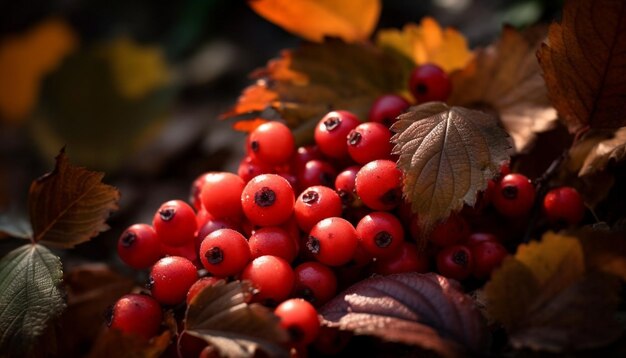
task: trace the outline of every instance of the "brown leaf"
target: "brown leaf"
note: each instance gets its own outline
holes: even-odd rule
[[[585,176],[604,170],[610,161],[622,161],[626,156],[626,127],[621,127],[614,132],[612,137],[598,142],[592,147],[585,159],[579,172],[579,176]]]
[[[486,348],[487,334],[484,321],[470,297],[465,295],[456,284],[441,276],[434,274],[405,273],[380,277],[369,278],[354,285],[319,309],[326,325],[352,331],[357,334],[376,336],[384,340],[418,346],[430,350],[447,357],[460,355],[464,352],[480,353]]]
[[[371,35],[377,23],[381,8],[380,0],[343,1],[325,0],[301,0],[296,2],[289,0],[253,0],[248,2],[252,9],[260,15],[286,30],[310,41],[321,42],[327,37],[336,37],[348,42],[366,40]]]
[[[548,39],[542,46],[538,54],[539,62],[543,70],[550,98],[570,133],[577,133],[588,128],[605,129],[615,129],[626,125],[626,55],[626,2],[617,0],[573,0],[565,3],[561,22],[551,24]]]
[[[265,307],[256,303],[249,304],[252,289],[248,282],[233,281],[227,284],[223,281],[203,289],[192,301],[187,309],[185,321],[185,332],[206,341],[217,349],[222,357],[253,357],[258,348],[274,357],[289,357],[288,351],[281,344],[287,342],[288,338],[286,331],[280,327],[278,317]]]
[[[391,129],[395,133],[391,141],[395,143],[393,152],[399,155],[398,166],[404,171],[404,195],[412,204],[413,211],[418,213],[421,228],[426,232],[437,222],[448,217],[451,212],[460,210],[464,203],[472,207],[475,202],[477,192],[486,189],[488,180],[498,174],[501,163],[508,160],[511,147],[510,138],[493,117],[485,113],[460,107],[450,107],[440,102],[430,102],[411,108],[409,112],[401,115]]]
[[[260,117],[272,120],[266,109],[272,109],[280,114],[291,128],[296,128],[309,122],[317,123],[329,110],[338,109],[353,111],[362,120],[366,119],[372,103],[379,95],[404,91],[406,86],[404,74],[394,58],[375,47],[364,44],[347,44],[334,40],[329,40],[322,44],[305,44],[297,49],[283,51],[280,58],[270,61],[266,68],[257,71],[251,75],[257,80],[255,84],[245,89],[234,108],[223,116],[229,117],[255,114],[253,121]]]
[[[574,232],[570,234],[579,238],[585,254],[585,262],[588,271],[599,271],[619,276],[626,282],[626,232],[622,231],[614,232],[596,229],[585,228]]]
[[[461,70],[452,73],[453,91],[448,101],[449,104],[467,107],[487,107],[497,112],[504,127],[514,140],[516,152],[524,152],[533,143],[536,133],[545,131],[553,127],[557,117],[556,112],[549,102],[546,89],[535,54],[546,33],[539,28],[522,33],[506,25],[499,40],[486,48],[475,50],[474,58]]]
[[[108,229],[105,221],[112,212],[118,209],[119,191],[113,187],[102,183],[103,173],[93,172],[81,167],[77,167],[70,164],[63,149],[56,159],[56,164],[53,171],[36,180],[31,184],[28,201],[30,217],[33,229],[34,240],[61,247],[69,248],[86,241],[99,233]]]
[[[154,358],[161,357],[173,339],[171,331],[165,331],[161,334],[151,339],[150,341],[146,341],[140,338],[126,334],[119,330],[115,329],[109,329],[105,327],[101,332],[87,357],[90,358],[107,358],[114,357],[137,358]]]
[[[505,260],[502,266],[492,274],[492,278],[485,287],[488,315],[502,323],[507,330],[512,344],[515,348],[527,348],[557,352],[574,349],[584,349],[602,346],[619,337],[622,331],[613,317],[618,303],[618,282],[611,276],[601,273],[586,273],[585,258],[580,241],[573,237],[551,233],[546,233],[541,242],[520,245],[515,256]]]

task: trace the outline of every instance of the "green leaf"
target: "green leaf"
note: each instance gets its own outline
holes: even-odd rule
[[[60,315],[65,307],[62,291],[59,287],[62,279],[62,267],[60,259],[43,246],[35,244],[20,247],[12,251],[0,260],[0,351],[9,352],[11,356],[22,356],[28,353],[35,345],[39,336],[44,332],[50,321]]]
[[[286,331],[280,327],[278,318],[267,308],[259,304],[248,304],[252,290],[250,283],[236,281],[226,284],[222,280],[216,284],[203,289],[192,301],[187,310],[185,321],[185,332],[202,339],[213,345],[223,357],[254,357],[257,349],[264,351],[273,357],[288,357],[289,353],[283,345],[288,339]]]
[[[41,241],[59,247],[70,248],[89,239],[108,228],[105,222],[111,212],[118,208],[119,192],[113,187],[102,183],[103,173],[90,171],[84,168],[70,165],[63,149],[56,159],[56,165],[53,171],[36,180],[31,184],[28,201],[30,217],[33,228],[35,242]]]

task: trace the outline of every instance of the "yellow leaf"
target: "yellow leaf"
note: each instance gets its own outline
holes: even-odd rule
[[[27,116],[37,101],[40,81],[43,76],[53,70],[67,54],[75,48],[77,40],[71,28],[64,21],[57,19],[48,19],[23,34],[8,37],[0,41],[0,117],[10,121],[17,121]]]
[[[403,30],[389,29],[379,31],[376,41],[378,46],[392,50],[410,59],[417,65],[428,63],[432,63],[436,64],[448,72],[458,69],[463,68],[470,59],[472,54],[468,47],[466,39],[461,33],[454,29],[450,28],[443,28],[433,19],[429,17],[424,17],[419,25],[411,23],[404,26]]]
[[[380,0],[339,1],[335,0],[301,0],[297,1],[287,0],[256,0],[248,2],[252,9],[264,18],[286,30],[305,39],[316,42],[322,42],[325,37],[337,37],[349,42],[354,42],[368,39],[377,23],[381,8]]]

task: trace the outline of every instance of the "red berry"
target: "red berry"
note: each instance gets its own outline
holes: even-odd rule
[[[147,341],[158,333],[162,319],[162,313],[160,304],[153,298],[147,295],[135,294],[127,294],[122,297],[116,302],[111,311],[111,314],[107,322],[109,327],[119,330],[125,334],[131,335],[142,338]]]
[[[313,186],[321,185],[329,187],[332,187],[337,173],[334,167],[329,162],[322,160],[310,160],[305,165],[297,174],[297,180],[301,188],[304,189]]]
[[[321,186],[313,186],[306,189],[298,196],[294,206],[294,214],[299,227],[305,232],[309,232],[314,225],[321,220],[328,217],[340,216],[342,212],[342,205],[340,197],[335,191],[328,187],[319,185]]]
[[[356,175],[356,192],[366,206],[374,210],[384,211],[393,209],[401,202],[402,198],[401,193],[402,175],[401,171],[397,168],[395,162],[388,160],[375,160],[363,166]]]
[[[197,280],[189,289],[187,293],[186,300],[188,306],[195,297],[201,291],[206,287],[215,285],[221,279],[214,277],[204,277]]]
[[[489,277],[494,269],[500,266],[502,262],[509,254],[501,243],[493,241],[483,241],[470,247],[473,261],[473,269],[472,273],[474,277],[481,279],[485,279]]]
[[[246,216],[252,223],[262,226],[273,226],[278,225],[286,221],[292,215],[295,198],[294,197],[294,192],[290,184],[285,179],[278,175],[272,174],[264,174],[256,177],[246,184],[241,196],[241,200],[244,212]]]
[[[169,256],[161,259],[155,263],[150,272],[149,287],[154,298],[162,304],[171,305],[177,304],[185,300],[189,288],[195,283],[198,278],[196,267],[191,261],[185,258],[176,256]]]
[[[350,157],[356,162],[360,164],[365,164],[371,161],[379,159],[388,159],[391,155],[392,145],[390,141],[391,133],[387,126],[374,122],[367,122],[359,125],[350,132],[347,137],[347,146]]]
[[[127,265],[135,269],[144,269],[153,265],[157,260],[163,256],[161,249],[160,243],[154,230],[150,225],[144,224],[135,224],[126,229],[119,238],[117,248],[118,255]]]
[[[470,227],[466,220],[461,216],[456,214],[452,214],[444,221],[435,226],[430,235],[429,240],[436,245],[442,247],[453,245],[464,241],[470,234]]]
[[[320,327],[319,318],[315,309],[308,301],[297,298],[293,298],[285,301],[278,306],[274,312],[280,319],[280,325],[289,332],[292,343],[296,344],[300,346],[305,346],[313,342],[319,333]]]
[[[358,241],[355,228],[345,219],[338,217],[332,217],[321,220],[311,230],[305,246],[311,254],[312,253],[317,260],[322,263],[331,266],[339,266],[349,262],[352,258],[358,245]]]
[[[204,185],[201,190],[201,200],[205,209],[217,219],[222,219],[239,220],[243,213],[241,202],[241,194],[246,184],[242,178],[234,174],[226,172],[215,172],[206,176]]]
[[[199,251],[200,246],[205,237],[215,231],[221,229],[231,229],[237,231],[241,231],[240,223],[225,219],[215,219],[213,218],[208,220],[200,227],[196,236],[195,245],[197,251]]]
[[[173,247],[182,246],[194,241],[195,235],[197,228],[197,223],[194,210],[186,203],[180,200],[173,200],[162,204],[155,214],[153,220],[153,226],[157,234],[158,239],[162,244]]]
[[[311,160],[322,160],[324,159],[323,155],[319,149],[318,145],[310,145],[298,147],[294,156],[293,156],[290,164],[291,170],[297,173],[300,169],[304,167],[307,162]]]
[[[377,260],[374,265],[372,271],[379,274],[385,275],[408,272],[417,272],[424,273],[429,271],[430,262],[427,254],[418,250],[416,245],[408,242],[403,242],[399,251],[392,257],[382,260]]]
[[[333,271],[323,264],[316,262],[306,262],[299,265],[294,269],[295,277],[294,295],[305,299],[317,307],[321,306],[335,296],[337,289],[337,279]]]
[[[178,256],[186,258],[197,266],[201,266],[198,257],[198,251],[194,241],[183,246],[175,247],[168,246],[164,245],[161,245],[160,249],[165,256]]]
[[[272,165],[277,165],[285,163],[290,159],[294,152],[295,146],[294,136],[289,128],[283,123],[275,121],[271,121],[262,124],[253,130],[249,135],[247,143],[248,149],[248,153],[260,161]]]
[[[281,227],[273,226],[271,227],[264,227],[253,231],[248,241],[251,253],[251,258],[255,258],[266,255],[271,255],[279,257],[289,262],[293,261],[298,253],[295,245],[295,241],[291,234]]]
[[[212,173],[204,173],[197,177],[192,184],[190,191],[189,200],[193,207],[197,212],[200,212],[202,208],[202,205],[200,197],[200,193],[203,186],[208,176],[212,175]]]
[[[467,237],[466,242],[465,240],[465,245],[471,248],[474,246],[481,244],[484,242],[493,242],[500,243],[500,241],[496,235],[490,233],[486,233],[478,232],[477,233],[473,233]]]
[[[398,116],[403,113],[409,108],[410,104],[404,97],[393,94],[387,94],[379,97],[375,100],[370,109],[368,119],[372,122],[377,122],[389,127],[396,122]]]
[[[321,152],[325,155],[331,158],[343,158],[348,156],[348,150],[346,142],[346,138],[350,131],[360,124],[360,121],[356,115],[348,111],[332,111],[325,115],[319,122],[315,129],[314,134],[315,141]]]
[[[409,79],[409,89],[418,103],[422,103],[432,101],[446,101],[448,98],[452,90],[452,85],[448,76],[444,70],[438,66],[433,64],[424,64],[415,68],[411,73]]]
[[[268,255],[255,258],[244,269],[241,275],[241,279],[250,281],[257,290],[254,295],[255,301],[270,305],[274,305],[287,299],[291,293],[294,285],[295,277],[293,270],[287,261],[279,257]]]
[[[508,174],[499,182],[493,194],[492,200],[495,207],[500,214],[505,216],[514,218],[523,216],[529,212],[533,205],[535,197],[535,190],[533,185],[528,178],[520,174]]]
[[[367,251],[376,259],[384,259],[392,257],[400,250],[404,239],[404,230],[400,221],[392,214],[385,212],[373,212],[361,218],[356,227],[357,236],[360,244]]]
[[[473,268],[473,258],[470,249],[463,245],[454,245],[443,248],[437,255],[436,261],[438,270],[440,274],[446,277],[458,280],[463,280],[471,275]]]
[[[550,222],[555,223],[564,222],[570,225],[575,225],[582,221],[585,211],[585,207],[582,199],[579,193],[573,187],[560,187],[550,190],[545,196],[543,202],[543,211]]]
[[[341,199],[343,204],[347,206],[352,204],[356,198],[356,194],[355,185],[356,175],[362,166],[354,165],[346,168],[336,176],[335,181],[335,189]]]
[[[237,175],[241,177],[246,183],[256,176],[273,172],[273,167],[270,165],[262,162],[250,156],[247,156],[243,159],[242,159],[238,167]]]
[[[250,249],[248,242],[242,234],[236,231],[229,229],[220,229],[208,235],[202,242],[200,248],[200,258],[203,265],[208,272],[217,277],[225,277],[238,274],[247,264],[250,260],[251,256]]]

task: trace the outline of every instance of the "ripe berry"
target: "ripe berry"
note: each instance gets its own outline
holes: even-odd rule
[[[257,291],[254,293],[254,300],[271,306],[283,301],[288,298],[292,291],[295,279],[293,270],[287,261],[279,257],[268,255],[255,258],[242,270],[241,279],[250,281]]]
[[[479,245],[485,242],[493,242],[500,243],[500,241],[496,235],[490,233],[476,232],[478,233],[473,233],[467,237],[466,242],[465,240],[465,245],[471,249],[474,246]]]
[[[425,64],[417,67],[411,72],[409,79],[409,89],[418,103],[422,103],[432,101],[446,101],[448,98],[452,90],[452,85],[448,76],[444,70],[438,66],[433,64]]]
[[[454,245],[443,248],[437,255],[436,261],[438,270],[440,274],[446,277],[458,280],[463,280],[471,275],[473,268],[473,258],[470,249],[463,245]]]
[[[302,146],[297,148],[295,154],[292,158],[290,165],[291,170],[295,173],[298,173],[305,166],[308,161],[313,160],[322,160],[324,159],[323,155],[319,149],[318,145],[309,145],[307,146]]]
[[[324,264],[331,266],[339,266],[349,262],[352,258],[358,245],[356,230],[347,220],[339,217],[332,217],[321,220],[311,230],[306,243],[307,250],[314,255],[315,259]]]
[[[500,214],[509,217],[521,217],[529,212],[533,205],[535,197],[535,190],[533,185],[528,178],[520,174],[507,174],[498,184],[492,198],[493,204]]]
[[[204,173],[197,177],[192,184],[190,190],[189,201],[197,212],[200,212],[202,208],[202,202],[201,204],[200,193],[202,188],[207,178],[213,173]]]
[[[403,242],[399,251],[393,256],[387,259],[379,260],[376,261],[372,269],[373,272],[384,275],[388,275],[397,273],[412,272],[417,272],[424,273],[429,271],[430,262],[427,253],[418,251],[418,250],[416,245],[408,242]]]
[[[287,330],[290,335],[292,343],[299,346],[305,346],[313,342],[319,333],[320,325],[317,312],[311,304],[305,300],[296,298],[285,301],[278,306],[274,312],[280,319],[281,326]]]
[[[202,242],[200,248],[200,258],[203,265],[208,272],[217,277],[225,277],[237,274],[245,267],[250,260],[251,255],[248,242],[242,234],[236,231],[229,229],[220,229],[208,235]]]
[[[335,181],[335,185],[334,187],[342,201],[343,204],[347,206],[352,204],[356,198],[355,184],[356,176],[357,172],[360,170],[361,166],[355,165],[346,168],[336,176]]]
[[[348,152],[351,158],[356,162],[360,164],[365,164],[371,161],[379,159],[387,159],[391,156],[392,145],[390,141],[391,133],[387,126],[374,122],[361,123],[349,133],[347,137],[347,142]]]
[[[128,294],[123,296],[116,302],[111,311],[107,323],[109,327],[119,330],[125,334],[137,336],[147,341],[158,333],[162,319],[162,313],[160,304],[153,298],[147,295],[135,294]]]
[[[410,104],[404,97],[393,94],[386,94],[388,95],[383,95],[377,98],[372,105],[369,112],[368,119],[371,122],[377,122],[389,127],[395,122],[397,117],[409,108]]]
[[[234,174],[226,172],[214,172],[206,176],[204,185],[201,190],[201,200],[204,207],[214,218],[221,219],[239,220],[243,213],[241,205],[241,194],[246,184],[242,178]]]
[[[435,226],[429,237],[429,240],[436,245],[440,247],[450,246],[464,241],[470,234],[470,228],[468,222],[461,216],[456,214],[452,214],[444,221]]]
[[[180,200],[173,200],[162,204],[155,214],[153,220],[153,226],[161,243],[165,245],[174,247],[186,245],[194,240],[197,227],[195,212],[188,204]]]
[[[160,248],[164,256],[178,256],[186,258],[197,266],[201,266],[198,257],[198,251],[196,248],[195,242],[191,242],[183,246],[175,247],[163,245],[162,244]]]
[[[394,209],[402,200],[401,194],[402,174],[393,161],[387,160],[375,160],[364,165],[357,174],[356,179],[356,192],[366,206],[374,210],[384,211]]]
[[[169,256],[161,259],[155,263],[151,270],[148,285],[153,297],[162,304],[171,305],[177,304],[185,300],[189,288],[195,283],[198,278],[196,267],[191,261],[185,258],[176,256]]]
[[[378,211],[380,212],[373,212],[363,217],[358,223],[356,227],[357,236],[360,244],[367,251],[375,258],[380,259],[384,259],[392,257],[400,250],[404,239],[404,230],[400,221],[392,214]]]
[[[250,156],[246,156],[241,161],[238,167],[237,175],[241,177],[246,183],[256,176],[273,172],[273,167],[270,165]]]
[[[360,122],[356,115],[348,111],[332,111],[325,115],[318,123],[314,132],[314,139],[321,152],[328,157],[333,158],[343,158],[348,156],[348,151],[346,141],[346,137]]]
[[[195,282],[189,289],[187,293],[186,300],[188,306],[195,297],[201,291],[206,287],[215,285],[221,279],[214,277],[202,277]]]
[[[247,183],[241,195],[241,200],[244,212],[247,218],[254,224],[262,226],[273,226],[278,225],[284,222],[292,215],[295,198],[294,197],[294,192],[290,184],[285,179],[278,175],[274,174],[264,174],[256,177]]]
[[[312,186],[321,185],[329,187],[332,187],[337,173],[334,167],[328,162],[324,160],[310,160],[305,165],[297,174],[297,180],[301,189],[304,189]]]
[[[150,267],[163,255],[160,246],[161,245],[154,230],[150,225],[144,224],[135,224],[126,229],[119,238],[117,248],[118,255],[127,265],[135,269],[144,269]]]
[[[342,212],[342,205],[340,197],[335,191],[328,187],[319,185],[321,186],[313,186],[306,189],[298,196],[294,206],[294,214],[299,227],[305,232],[309,232],[314,225],[321,220],[327,217],[340,216]]]
[[[277,165],[285,163],[290,159],[294,152],[295,148],[295,144],[294,137],[290,129],[283,123],[275,121],[271,121],[262,124],[253,130],[249,135],[247,142],[248,154],[262,162],[272,165]]]
[[[295,241],[291,234],[281,227],[273,226],[269,227],[264,227],[253,231],[248,241],[251,253],[251,258],[255,258],[266,255],[271,255],[279,257],[289,262],[293,261],[297,255],[297,249],[295,245]]]
[[[196,251],[199,251],[200,246],[205,237],[215,231],[221,229],[231,229],[237,231],[241,231],[240,223],[225,219],[215,219],[213,218],[206,221],[199,229],[196,236],[195,243]]]
[[[545,196],[543,202],[543,210],[546,216],[551,223],[555,223],[564,222],[570,225],[576,225],[583,219],[585,211],[585,207],[582,199],[579,193],[573,187],[561,187],[550,190]]]
[[[509,254],[501,243],[492,241],[484,241],[470,247],[473,261],[473,269],[472,273],[474,277],[481,279],[485,279],[489,277],[494,269],[500,266],[502,262]]]
[[[319,307],[334,297],[337,290],[337,279],[334,273],[329,267],[317,262],[306,262],[297,266],[294,270],[295,275],[294,296],[303,298],[313,304],[314,306]]]

